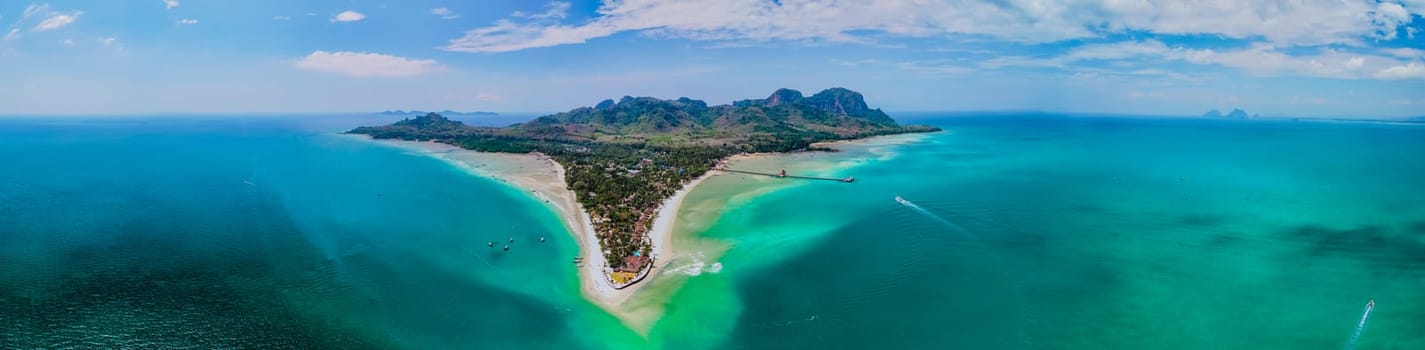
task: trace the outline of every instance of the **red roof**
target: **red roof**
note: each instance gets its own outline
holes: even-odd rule
[[[627,256],[623,258],[624,265],[621,269],[628,272],[637,272],[641,270],[642,266],[647,260],[645,257],[639,256]]]

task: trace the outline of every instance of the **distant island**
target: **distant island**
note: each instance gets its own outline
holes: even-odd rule
[[[648,234],[663,202],[686,184],[715,168],[720,161],[734,154],[818,150],[813,143],[907,133],[934,132],[941,129],[929,126],[902,126],[879,109],[869,108],[861,94],[844,88],[831,88],[808,97],[792,89],[779,89],[766,98],[737,101],[730,105],[710,106],[703,101],[686,98],[667,100],[650,97],[625,97],[538,118],[506,127],[475,127],[451,120],[438,113],[427,113],[384,126],[358,127],[347,133],[367,135],[373,138],[439,142],[481,152],[534,153],[549,157],[563,167],[565,182],[589,216],[603,254],[605,278],[619,290],[644,278],[654,263]]]
[[[451,110],[446,110],[439,112],[429,112],[414,110],[409,111],[401,110],[389,110],[377,113],[380,115],[422,115],[434,113],[446,116],[498,116],[500,113],[483,111],[459,112]]]
[[[1204,113],[1201,117],[1216,119],[1250,119],[1273,120],[1308,121],[1362,122],[1393,123],[1416,124],[1425,123],[1425,116],[1419,116],[1392,118],[1368,117],[1337,117],[1321,116],[1307,117],[1285,116],[1263,116],[1259,114],[1253,114],[1249,116],[1243,109],[1234,109],[1225,115],[1218,110],[1214,109]]]
[[[1203,117],[1210,118],[1242,119],[1254,118],[1256,117],[1250,117],[1246,112],[1241,109],[1234,109],[1226,115],[1222,114],[1219,110],[1213,109],[1203,114]]]

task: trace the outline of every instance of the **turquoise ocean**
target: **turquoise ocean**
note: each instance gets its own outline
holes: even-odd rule
[[[674,257],[636,302],[657,304],[664,314],[649,330],[632,330],[580,296],[572,259],[578,249],[554,212],[522,191],[429,156],[334,132],[389,120],[330,116],[30,118],[0,120],[0,348],[660,348],[697,349],[946,348],[983,349],[1425,349],[1425,126],[1372,123],[1257,121],[1041,115],[924,115],[912,117],[947,129],[937,134],[887,137],[843,146],[844,152],[778,156],[733,163],[745,169],[857,178],[853,184],[716,175],[692,191],[680,212],[673,244],[689,255]],[[485,244],[514,238],[508,253]],[[1377,305],[1363,323],[1363,308],[1370,299]]]

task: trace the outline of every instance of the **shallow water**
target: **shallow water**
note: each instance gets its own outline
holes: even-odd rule
[[[1360,348],[1425,348],[1419,327],[1425,316],[1425,202],[1425,162],[1412,154],[1425,148],[1425,127],[1392,125],[1036,117],[947,119],[935,121],[949,131],[896,147],[853,146],[853,151],[824,158],[878,159],[837,168],[822,160],[809,167],[857,178],[855,185],[826,182],[798,183],[723,210],[702,227],[685,227],[685,235],[695,231],[725,267],[722,273],[689,277],[660,329],[671,346],[680,339],[721,339],[718,348],[1182,348],[1341,348],[1351,336],[1363,304],[1374,297],[1379,305],[1360,339]],[[756,190],[755,179],[708,183],[686,214],[705,217],[719,197]],[[704,303],[737,306],[682,311]],[[919,210],[892,200],[899,195],[911,201]],[[716,324],[716,334],[704,334],[705,324]]]
[[[1419,329],[1425,317],[1425,175],[1425,128],[1403,125],[1012,116],[933,119],[948,131],[934,135],[884,138],[845,146],[846,151],[773,157],[738,163],[744,169],[857,178],[855,183],[791,181],[743,175],[716,175],[690,194],[679,215],[675,245],[691,254],[674,259],[639,299],[665,313],[644,338],[580,298],[571,258],[577,247],[550,210],[526,194],[429,156],[329,133],[369,121],[268,119],[0,120],[0,266],[0,348],[116,347],[413,348],[1094,348],[1340,349],[1353,335],[1367,299],[1378,303],[1358,338],[1358,348],[1425,348]],[[512,237],[517,241],[507,254],[485,244]]]
[[[0,155],[14,171],[0,172],[0,262],[0,276],[0,348],[111,347],[188,347],[461,348],[509,345],[524,348],[565,348],[586,346],[584,326],[576,333],[575,324],[609,324],[601,312],[578,297],[576,280],[566,261],[577,249],[553,213],[518,191],[427,157],[278,120],[181,121],[164,119],[139,121],[4,122],[0,127]],[[487,241],[517,239],[509,253],[486,247]]]

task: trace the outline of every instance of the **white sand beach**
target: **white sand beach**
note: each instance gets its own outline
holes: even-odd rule
[[[498,180],[525,191],[548,205],[560,216],[575,239],[584,262],[579,269],[581,290],[586,298],[635,328],[647,328],[658,316],[633,312],[621,306],[651,282],[669,261],[666,257],[678,256],[671,243],[672,233],[681,204],[689,191],[713,173],[712,172],[687,183],[671,197],[663,202],[648,234],[652,244],[651,253],[657,263],[644,280],[623,289],[614,289],[603,268],[606,264],[590,218],[566,183],[562,166],[548,157],[536,154],[521,154],[477,152],[442,143],[389,140],[378,141],[441,159],[466,169],[474,174]]]

